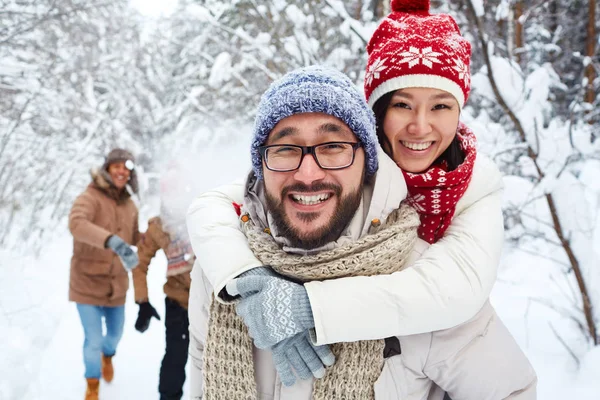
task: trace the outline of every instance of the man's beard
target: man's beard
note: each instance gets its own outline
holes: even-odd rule
[[[292,247],[307,249],[316,249],[330,242],[337,240],[354,216],[362,198],[363,188],[362,182],[356,191],[341,198],[342,189],[339,185],[321,183],[317,183],[310,186],[298,183],[283,189],[280,202],[266,190],[266,199],[268,210],[272,217],[275,226],[279,235],[287,239]],[[334,191],[337,202],[334,213],[330,219],[329,223],[306,235],[302,234],[291,222],[294,218],[306,223],[310,223],[320,217],[320,212],[298,212],[294,215],[288,216],[285,212],[283,201],[290,191],[299,192],[313,192],[327,190]]]

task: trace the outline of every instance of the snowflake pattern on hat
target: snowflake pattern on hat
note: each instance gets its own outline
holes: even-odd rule
[[[470,74],[469,67],[466,65],[464,63],[461,59],[457,58],[455,60],[454,58],[455,65],[451,68],[458,72],[458,78],[464,80],[464,84],[467,86],[470,86]]]
[[[431,46],[421,49],[411,46],[409,51],[404,52],[400,53],[400,56],[405,58],[399,61],[400,64],[404,63],[408,63],[410,69],[411,68],[420,63],[429,67],[429,68],[433,68],[433,63],[442,63],[437,57],[444,55],[438,52],[434,52]]]
[[[366,81],[369,86],[372,83],[373,79],[379,79],[380,77],[380,72],[387,68],[384,63],[386,62],[386,59],[380,60],[382,59],[377,59],[373,64],[369,66],[366,76]]]

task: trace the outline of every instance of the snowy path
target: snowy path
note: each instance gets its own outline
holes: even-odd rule
[[[132,286],[131,281],[126,304],[125,328],[123,337],[119,345],[117,354],[114,359],[115,377],[112,383],[101,382],[100,400],[117,400],[158,399],[158,381],[160,365],[164,352],[164,295],[161,289],[165,279],[166,260],[162,252],[158,252],[151,265],[148,280],[149,294],[151,301],[161,316],[161,321],[152,320],[150,327],[143,335],[133,329],[138,309],[132,298]],[[40,365],[38,377],[32,382],[23,400],[82,400],[85,389],[84,368],[82,358],[83,330],[74,303],[66,303],[66,294],[62,293],[65,303],[58,327],[46,349],[40,356]],[[66,253],[63,265],[67,265],[70,254]]]

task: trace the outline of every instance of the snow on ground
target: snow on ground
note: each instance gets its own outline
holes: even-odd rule
[[[521,253],[515,250],[505,249],[498,280],[495,285],[491,297],[492,303],[499,315],[528,357],[538,376],[538,399],[555,400],[570,398],[580,400],[598,400],[600,392],[600,381],[597,376],[600,369],[600,346],[589,351],[581,335],[570,322],[561,317],[558,313],[538,301],[542,298],[541,294],[551,293],[551,281],[547,279],[548,271],[553,268],[549,261],[541,257]],[[579,366],[553,332],[553,329],[560,333],[561,339],[568,343],[572,350],[584,355]]]

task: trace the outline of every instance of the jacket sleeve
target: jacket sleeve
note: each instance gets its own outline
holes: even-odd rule
[[[201,399],[203,391],[203,362],[204,348],[208,331],[208,325],[210,309],[210,303],[212,296],[212,289],[206,278],[206,276],[196,262],[191,274],[192,278],[192,283],[190,288],[189,305],[188,313],[189,317],[189,333],[190,337],[189,348],[189,353],[191,364],[190,368],[189,385],[190,399]]]
[[[244,196],[244,186],[242,182],[221,187],[203,194],[194,200],[189,208],[186,221],[192,247],[198,262],[216,293],[220,292],[229,281],[245,271],[263,265],[254,255],[249,247],[247,239],[241,230],[238,216],[232,203],[242,204]],[[218,295],[216,299],[222,300]]]
[[[498,399],[525,400],[536,400],[537,376],[531,364],[510,333],[501,321],[489,303],[487,303],[475,317],[463,324],[454,328],[433,333],[429,355],[423,370],[426,376],[447,392],[453,400],[494,400]]]
[[[160,247],[153,238],[151,234],[147,231],[145,235],[143,235],[137,244],[139,261],[138,266],[132,270],[133,283],[134,287],[134,297],[136,303],[149,300],[148,294],[147,279],[148,268],[151,261]]]
[[[191,362],[189,381],[190,383],[189,390],[190,388],[190,399],[194,400],[198,399],[202,399],[203,389],[203,361],[204,343],[190,330],[189,354]]]
[[[501,209],[502,191],[501,185],[499,190],[492,192],[470,205],[454,218],[444,237],[424,251],[422,255],[411,267],[390,275],[344,278],[320,282],[316,281],[305,284],[309,297],[315,321],[313,337],[317,344],[379,339],[394,336],[409,335],[446,329],[465,322],[479,311],[489,296],[496,277],[503,241],[503,218]]]
[[[105,229],[93,223],[98,206],[93,196],[87,192],[85,192],[77,197],[71,209],[69,217],[69,229],[75,240],[79,241],[98,248],[103,248],[107,239],[112,233]]]

